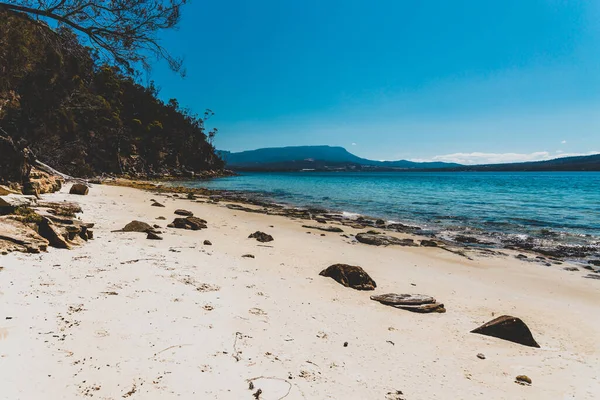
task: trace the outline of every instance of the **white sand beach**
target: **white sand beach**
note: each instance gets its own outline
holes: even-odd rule
[[[582,278],[590,271],[564,271],[565,264],[548,266],[514,259],[515,255],[467,258],[437,248],[364,245],[338,234],[302,229],[304,221],[227,209],[221,204],[201,203],[130,188],[94,185],[87,196],[69,196],[67,188],[44,199],[79,201],[83,209],[82,220],[95,223],[94,240],[71,250],[49,249],[47,253],[31,254],[13,253],[0,257],[0,399],[250,399],[260,389],[259,399],[394,399],[417,400],[446,399],[600,399],[600,280]],[[523,319],[542,348],[535,348],[468,332],[504,313]],[[445,304],[447,313],[419,314],[386,306],[369,299],[370,295],[390,292],[428,294]],[[356,291],[318,273],[336,262],[361,266],[377,283],[376,291]],[[208,228],[199,231],[165,228],[180,207],[207,221]],[[160,225],[164,241],[147,240],[144,233],[113,232],[134,219]],[[257,230],[271,234],[275,240],[264,244],[247,237]],[[532,381],[531,387],[515,383],[516,375],[528,375]],[[167,207],[151,207],[151,198]],[[353,234],[359,231],[343,226],[345,233]]]

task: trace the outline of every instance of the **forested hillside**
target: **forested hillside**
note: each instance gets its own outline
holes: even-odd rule
[[[63,172],[76,176],[89,176],[105,173],[155,176],[164,175],[187,175],[209,170],[217,171],[223,169],[223,162],[216,154],[211,142],[216,130],[207,133],[204,125],[211,112],[198,116],[181,108],[175,99],[165,103],[158,99],[155,85],[142,86],[120,68],[100,63],[94,52],[80,44],[77,37],[67,29],[52,30],[41,21],[35,21],[23,14],[0,9],[0,136],[8,136],[21,148],[28,146],[39,160]]]

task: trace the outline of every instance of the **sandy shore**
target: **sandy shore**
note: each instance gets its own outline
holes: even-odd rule
[[[73,250],[53,250],[37,255],[14,253],[0,257],[0,390],[1,399],[66,399],[88,397],[103,399],[253,399],[252,394],[261,389],[260,399],[513,399],[600,399],[600,281],[582,278],[588,271],[565,272],[564,265],[545,266],[521,261],[511,256],[477,257],[473,261],[437,248],[377,247],[357,243],[336,233],[307,232],[302,221],[228,209],[220,205],[194,202],[133,189],[95,185],[88,196],[76,197],[84,211],[81,219],[96,223],[94,240]],[[502,313],[522,318],[541,346],[540,350],[468,332]],[[134,219],[164,226],[173,220],[176,208],[183,208],[208,221],[208,230],[194,231],[165,228],[162,241],[147,240],[145,234],[112,232]],[[446,304],[446,314],[417,314],[385,306],[369,299],[369,295],[389,292],[429,294]],[[335,262],[362,266],[379,285],[374,292],[362,292],[344,287],[318,273]],[[263,245],[247,236],[258,229],[274,236],[274,241]],[[533,380],[531,387],[514,384],[515,376],[525,374]],[[45,198],[75,200],[64,191]],[[151,207],[152,198],[167,206]],[[354,234],[356,230],[344,226],[345,233]]]

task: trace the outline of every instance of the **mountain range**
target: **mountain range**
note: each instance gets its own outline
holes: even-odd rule
[[[371,160],[359,157],[349,152],[343,147],[322,145],[324,146],[297,146],[273,148],[267,148],[238,152],[219,151],[218,153],[225,162],[227,168],[240,171],[296,171],[307,170],[330,171],[350,170],[357,171],[446,171],[450,172],[469,171],[600,171],[600,154],[588,156],[566,157],[543,161],[497,164],[471,165],[463,165],[455,163],[435,162],[415,162],[406,160],[390,161],[381,161]]]
[[[405,160],[391,161],[376,161],[359,157],[349,152],[344,147],[324,146],[298,146],[274,148],[264,148],[234,153],[221,150],[220,155],[226,163],[227,168],[238,170],[271,171],[296,171],[305,169],[326,170],[386,170],[409,169],[436,169],[454,167],[460,167],[460,164],[439,162],[414,162]]]

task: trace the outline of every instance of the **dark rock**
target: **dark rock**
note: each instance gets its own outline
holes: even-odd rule
[[[343,345],[343,347],[348,347],[348,342],[344,342]]]
[[[160,216],[155,219],[159,220],[165,220],[167,219],[163,216]]]
[[[471,333],[475,333],[498,338],[510,341],[527,346],[539,348],[540,347],[533,337],[531,332],[525,323],[521,319],[507,315],[503,315],[471,331]]]
[[[528,257],[526,255],[522,254],[517,254],[519,255],[515,256],[515,258],[520,259],[528,259]]]
[[[377,287],[375,282],[360,266],[352,266],[345,264],[335,264],[320,272],[320,276],[330,277],[344,286],[359,290],[373,290]]]
[[[158,207],[165,207],[164,205],[155,201],[151,206]]]
[[[163,238],[157,234],[152,232],[148,232],[147,235],[147,239],[154,240],[162,240]]]
[[[528,376],[524,375],[518,375],[515,380],[515,383],[517,383],[521,385],[531,385],[532,383],[532,381]]]
[[[490,245],[494,243],[482,240],[478,238],[464,235],[458,235],[454,237],[454,241],[464,244],[473,244]]]
[[[251,254],[245,254],[241,256],[244,258],[255,258],[255,256]]]
[[[180,209],[176,209],[174,213],[177,215],[186,216],[193,216],[193,213],[191,211]]]
[[[71,194],[82,195],[87,195],[89,192],[89,187],[84,184],[76,183],[71,186],[69,193]]]
[[[203,244],[206,245],[210,246],[211,245],[212,245],[211,241],[208,240],[204,240]]]
[[[378,234],[366,233],[360,233],[356,235],[357,242],[358,241],[366,244],[380,246],[396,245],[407,246],[416,246],[413,239],[401,239],[391,236]]]
[[[324,224],[328,222],[327,220],[323,218],[317,218],[319,217],[315,218],[314,219],[314,220],[320,223],[323,223]]]
[[[198,230],[207,228],[206,221],[202,219],[195,217],[188,217],[184,218],[175,218],[173,222],[166,227],[182,229]]]
[[[123,232],[143,232],[145,233],[150,231],[154,231],[154,228],[150,225],[144,222],[143,222],[135,220],[126,225],[123,229],[120,230]]]
[[[432,240],[421,240],[420,245],[424,247],[438,247],[438,243]]]
[[[322,231],[340,233],[344,231],[340,228],[331,226],[327,227],[315,226],[311,225],[302,225],[303,228],[320,230]]]
[[[584,278],[591,279],[600,280],[600,274],[589,274],[585,276],[584,277]]]
[[[588,263],[592,265],[599,266],[600,266],[600,260],[589,260]]]
[[[385,221],[381,219],[377,219],[375,222],[375,225],[380,226],[386,225],[385,224],[386,222]]]
[[[483,360],[486,359],[485,355],[481,353],[478,353],[477,356],[478,358]]]
[[[422,228],[414,226],[410,226],[399,223],[393,223],[395,224],[391,224],[387,225],[387,229],[394,230],[398,232],[411,232],[418,231],[422,230]]]
[[[571,272],[578,271],[580,270],[576,267],[564,267],[563,270],[569,271]]]
[[[257,241],[262,242],[269,242],[274,240],[272,236],[263,232],[259,231],[256,231],[256,232],[248,236],[250,237],[247,238],[255,238]]]
[[[196,217],[191,217],[191,216],[186,218],[188,224],[191,228],[193,230],[198,230],[202,229],[207,228],[206,221],[200,218]]]

